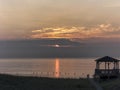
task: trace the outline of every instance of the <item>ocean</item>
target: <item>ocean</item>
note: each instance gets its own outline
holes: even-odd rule
[[[5,74],[17,75],[24,76],[30,76],[45,77],[62,78],[86,78],[89,73],[90,77],[93,77],[94,72],[95,68],[95,59],[91,58],[76,58],[78,59],[74,58],[70,59],[71,58],[65,59],[67,58],[58,58],[50,59],[41,58],[37,59],[0,59],[0,73]]]

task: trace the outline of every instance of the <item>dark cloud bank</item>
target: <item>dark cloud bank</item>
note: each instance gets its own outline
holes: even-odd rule
[[[118,42],[101,42],[103,41],[98,42],[94,42],[90,43],[86,42],[79,42],[71,41],[67,39],[37,39],[33,40],[20,40],[4,41],[0,41],[0,58],[80,58],[95,57],[99,57],[103,56],[108,55],[116,57],[119,57],[120,55],[120,43]],[[59,48],[52,46],[56,44],[60,45],[60,47],[57,47]]]

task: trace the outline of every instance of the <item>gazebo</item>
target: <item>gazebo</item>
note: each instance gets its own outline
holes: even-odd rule
[[[96,61],[96,65],[94,77],[96,78],[97,77],[106,79],[104,78],[117,78],[119,75],[120,74],[119,70],[120,72],[119,67],[119,62],[120,60],[107,56],[100,58],[96,60],[94,61]]]

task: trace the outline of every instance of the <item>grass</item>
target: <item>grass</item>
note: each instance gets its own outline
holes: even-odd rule
[[[85,79],[65,79],[63,78],[59,79],[51,78],[35,77],[31,77],[19,76],[5,75],[1,74],[0,77],[0,90],[95,90],[93,86],[90,84],[89,80]]]
[[[118,78],[119,79],[107,80],[100,83],[100,84],[103,88],[105,90],[120,90],[120,79]]]

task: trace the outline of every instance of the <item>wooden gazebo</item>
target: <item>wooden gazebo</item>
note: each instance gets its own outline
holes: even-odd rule
[[[96,65],[94,77],[96,78],[97,77],[106,79],[104,78],[117,78],[118,77],[120,73],[119,66],[119,62],[120,60],[107,56],[100,58],[96,60],[94,61],[96,61]]]

